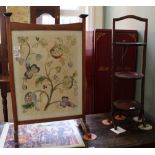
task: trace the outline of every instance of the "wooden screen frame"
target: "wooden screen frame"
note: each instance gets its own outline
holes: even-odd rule
[[[14,135],[16,144],[18,145],[18,125],[23,124],[37,123],[42,122],[60,120],[73,119],[77,118],[81,118],[85,120],[85,116],[86,112],[84,102],[85,104],[86,85],[85,66],[84,58],[85,56],[86,44],[85,33],[86,17],[88,16],[83,14],[79,16],[82,18],[82,22],[80,23],[67,24],[57,25],[46,25],[32,24],[20,23],[14,22],[10,22],[10,19],[11,13],[5,13],[6,19],[7,40],[8,56],[9,63],[10,83],[11,94],[13,111],[14,127]],[[82,115],[70,116],[61,117],[51,118],[40,119],[28,120],[20,121],[18,120],[17,105],[16,100],[14,76],[13,62],[12,43],[12,31],[14,31],[16,30],[20,31],[25,30],[23,31],[30,30],[54,30],[77,31],[81,31],[82,33]],[[84,126],[84,130],[86,131],[86,129]]]

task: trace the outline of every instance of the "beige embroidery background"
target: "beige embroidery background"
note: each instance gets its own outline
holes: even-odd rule
[[[67,116],[80,115],[82,114],[82,33],[79,31],[60,31],[44,31],[13,31],[12,38],[13,42],[14,64],[15,87],[16,93],[17,108],[18,116],[19,121],[24,120],[40,119],[47,118],[51,118]],[[48,92],[49,91],[48,87],[48,82],[44,85],[46,85],[45,89],[42,83],[36,85],[35,80],[38,75],[45,75],[45,68],[44,64],[48,62],[52,62],[51,67],[55,68],[54,72],[59,71],[57,70],[61,69],[56,66],[61,66],[62,68],[61,72],[57,74],[59,79],[63,79],[66,75],[71,76],[75,73],[76,75],[77,88],[77,92],[75,93],[74,89],[59,89],[63,87],[61,84],[53,94],[52,101],[61,100],[62,96],[68,96],[70,101],[76,106],[71,107],[69,106],[64,107],[60,106],[60,103],[56,103],[51,105],[45,110],[44,110],[47,100],[46,96],[42,95],[41,101],[37,103],[39,108],[39,110],[32,108],[24,112],[22,106],[25,102],[24,98],[26,93],[34,91],[40,89],[44,89]],[[29,59],[29,64],[35,64],[40,67],[40,71],[38,73],[34,73],[31,79],[26,80],[26,89],[23,89],[23,75],[25,74],[26,70],[24,63],[19,61],[21,57],[22,58],[26,57],[26,53],[28,49],[26,45],[21,48],[19,41],[19,37],[27,37],[31,47],[32,53],[35,53]],[[55,46],[55,44],[59,42],[59,37],[65,42],[66,37],[70,38],[71,37],[76,39],[74,45],[69,48],[62,56],[63,59],[60,61],[60,59],[52,57],[50,52],[51,48]],[[49,43],[44,47],[40,45],[35,46],[36,42],[38,38],[43,41]],[[36,60],[36,53],[42,55],[39,61]],[[17,60],[18,57],[18,62]]]

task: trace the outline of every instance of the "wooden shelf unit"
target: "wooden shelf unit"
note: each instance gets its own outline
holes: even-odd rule
[[[147,18],[143,18],[133,15],[128,15],[118,18],[113,18],[113,22],[112,39],[112,88],[111,99],[112,113],[112,117],[114,128],[117,129],[117,123],[115,119],[116,112],[119,111],[119,112],[124,110],[125,111],[134,110],[132,109],[137,109],[139,110],[139,114],[138,115],[139,119],[142,119],[142,122],[145,128],[144,108],[144,90],[145,74],[146,58],[147,38],[148,24],[148,20]],[[127,42],[124,40],[121,41],[123,42],[117,41],[115,34],[116,36],[116,31],[117,31],[115,27],[116,22],[126,19],[128,19],[131,18],[135,20],[137,20],[144,23],[145,25],[144,30],[144,34],[143,36],[144,42]],[[114,95],[115,97],[115,84],[117,79],[127,80],[126,81],[126,82],[129,80],[141,80],[141,101],[139,102],[135,100],[131,99],[121,99],[115,100]],[[134,71],[126,71],[124,67],[125,60],[124,60],[127,54],[129,46],[130,47],[134,47],[142,46],[142,57],[141,70],[140,72]],[[117,54],[116,50],[116,46],[120,48],[122,52],[121,57],[121,71],[117,72],[116,72],[115,68],[116,62],[115,61]],[[137,51],[138,53],[138,49],[137,47]]]

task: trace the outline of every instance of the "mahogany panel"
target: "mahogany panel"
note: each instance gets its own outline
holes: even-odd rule
[[[94,77],[94,113],[97,113],[110,111],[110,103],[111,85],[111,78],[110,80],[111,72],[111,32],[110,30],[96,30],[95,33],[95,58]]]
[[[112,32],[110,29],[104,30],[106,29],[97,29],[95,32],[95,55],[94,60],[95,58],[94,69],[94,113],[110,112],[111,110],[111,67],[112,63],[111,59],[112,49]],[[129,80],[127,84],[125,80],[123,80],[118,79],[114,82],[116,83],[115,99],[133,99],[135,94],[135,81],[133,80]],[[136,47],[129,47],[127,53],[126,51],[124,62],[125,70],[128,71],[135,71],[136,69],[136,64],[137,56]],[[137,31],[133,30],[118,30],[116,36],[118,41],[120,41],[124,40],[129,42],[133,42],[137,41]],[[121,59],[122,49],[121,47],[117,47],[116,51],[117,53],[115,70],[117,71],[121,71],[121,63],[122,65]]]

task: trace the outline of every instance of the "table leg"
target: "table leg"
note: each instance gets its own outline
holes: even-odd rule
[[[2,84],[1,91],[1,95],[2,99],[3,109],[4,121],[7,122],[8,122],[8,114],[7,101],[7,84]]]

